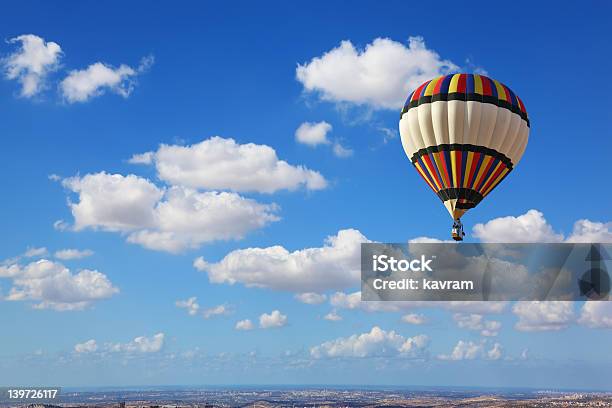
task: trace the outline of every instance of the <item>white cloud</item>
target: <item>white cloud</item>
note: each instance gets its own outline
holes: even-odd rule
[[[178,308],[182,308],[186,309],[189,315],[195,315],[199,312],[200,306],[197,302],[197,297],[191,297],[185,300],[179,300],[175,302],[175,304]]]
[[[518,302],[514,304],[512,312],[520,318],[514,327],[521,331],[542,331],[559,330],[565,328],[574,321],[574,317],[573,302],[557,301],[532,301],[530,302]]]
[[[334,155],[340,158],[345,158],[349,157],[353,155],[353,150],[345,147],[340,144],[339,142],[335,142],[333,146],[333,151]]]
[[[260,315],[259,320],[259,324],[260,328],[264,329],[273,328],[277,328],[285,326],[287,323],[287,316],[282,314],[279,310],[275,310],[268,314],[264,313]]]
[[[69,228],[69,225],[63,220],[57,220],[53,223],[53,227],[55,230],[62,231],[63,231]]]
[[[315,123],[313,122],[305,122],[301,124],[295,132],[295,138],[297,142],[308,145],[313,147],[322,144],[329,144],[330,142],[327,138],[327,134],[332,130],[332,126],[328,123],[324,121]]]
[[[410,314],[406,314],[401,317],[401,321],[408,324],[419,325],[424,324],[426,321],[425,315],[413,313],[408,313]]]
[[[541,212],[533,209],[526,213],[517,217],[510,216],[493,219],[484,224],[476,224],[473,229],[474,236],[484,242],[522,243],[533,242],[563,242],[563,235],[554,232],[552,227],[549,225]]]
[[[46,247],[38,247],[40,248],[34,247],[30,247],[25,251],[24,256],[29,258],[34,257],[39,257],[44,256],[48,254],[48,251]]]
[[[485,320],[483,315],[479,314],[467,314],[457,313],[453,315],[453,320],[457,323],[458,327],[470,330],[479,331],[482,336],[490,337],[497,336],[499,331],[501,328],[501,322],[493,320]]]
[[[592,242],[607,243],[612,242],[612,223],[593,222],[587,219],[578,220],[574,224],[572,232],[566,239],[562,233],[555,232],[551,225],[547,222],[542,212],[533,209],[518,217],[510,216],[496,218],[484,224],[476,224],[473,229],[474,236],[484,242],[520,243],[535,242],[565,242],[588,243]]]
[[[79,199],[77,203],[69,202],[72,213],[75,220],[74,229],[78,231],[88,227],[99,228],[110,231],[128,231],[141,228],[153,227],[155,223],[155,206],[162,199],[164,192],[148,180],[131,174],[126,176],[102,172],[78,177],[65,178],[62,183],[67,188],[79,195]]]
[[[294,166],[278,158],[275,150],[270,146],[251,143],[239,144],[233,139],[215,136],[199,143],[188,146],[162,144],[157,151],[133,156],[129,161],[143,163],[154,162],[160,179],[172,184],[201,189],[231,190],[238,192],[253,192],[273,193],[279,190],[294,190],[301,187],[311,190],[325,189],[328,183],[320,173],[301,166]]]
[[[195,268],[207,272],[211,283],[241,283],[250,287],[261,287],[302,293],[306,291],[319,293],[329,289],[349,287],[358,284],[360,275],[360,243],[370,241],[357,230],[347,229],[327,238],[323,247],[303,249],[291,252],[280,246],[261,248],[250,248],[232,251],[217,263],[207,263],[200,257],[194,263]]]
[[[153,57],[146,57],[141,60],[140,66],[136,68],[123,64],[116,68],[110,65],[101,62],[97,62],[81,70],[72,70],[64,80],[59,85],[62,95],[68,103],[85,102],[95,97],[102,95],[107,90],[126,98],[130,95],[134,88],[135,84],[135,77],[139,74],[147,70],[153,62]]]
[[[205,309],[202,313],[202,314],[205,319],[209,319],[216,316],[221,316],[230,314],[231,312],[230,308],[226,305],[218,305],[211,308]]]
[[[612,303],[605,301],[589,301],[584,303],[578,322],[581,324],[591,328],[612,328]]]
[[[575,222],[572,233],[567,239],[566,242],[585,243],[612,243],[612,223],[608,222],[609,223],[594,222],[587,219],[582,219]]]
[[[408,243],[452,243],[455,241],[449,240],[440,240],[440,239],[423,236],[413,238],[408,241]]]
[[[155,353],[160,351],[163,347],[165,339],[165,334],[161,332],[150,337],[140,336],[127,343],[111,343],[107,345],[109,350],[113,352],[142,353]]]
[[[238,321],[235,326],[236,331],[237,330],[244,331],[252,330],[254,329],[254,325],[251,320],[247,319],[239,321]]]
[[[56,42],[47,42],[42,38],[32,34],[26,34],[10,39],[8,43],[20,43],[20,48],[15,52],[2,60],[4,66],[6,78],[18,80],[22,87],[20,95],[24,97],[31,97],[37,94],[44,89],[47,75],[58,68],[62,52],[61,48]]]
[[[356,357],[354,358],[375,357],[398,356],[416,357],[421,355],[428,343],[428,337],[424,335],[418,335],[410,338],[406,338],[398,334],[394,331],[386,331],[375,325],[370,331],[362,334],[355,334],[349,337],[336,339],[311,348],[310,353],[313,358],[323,358]]]
[[[427,80],[459,68],[449,60],[442,60],[436,52],[427,48],[421,37],[409,37],[408,48],[401,43],[385,38],[378,38],[361,50],[357,49],[350,41],[342,41],[339,46],[308,62],[297,67],[295,75],[306,91],[318,93],[321,99],[334,102],[346,102],[358,105],[367,105],[376,109],[400,109],[409,92]]]
[[[152,164],[155,156],[154,157],[154,152],[149,151],[144,153],[138,154],[134,154],[128,161],[128,163],[133,164]]]
[[[330,312],[323,317],[325,320],[332,321],[340,321],[343,319],[341,315],[338,314],[336,310],[334,310]]]
[[[493,347],[489,350],[486,350],[486,342],[482,341],[478,343],[467,341],[459,340],[449,355],[439,355],[438,358],[442,360],[458,361],[463,360],[488,359],[489,360],[499,360],[502,356],[502,348],[500,343],[494,343]]]
[[[326,295],[312,292],[307,292],[305,293],[300,293],[295,295],[294,297],[301,302],[307,304],[315,305],[316,304],[320,304],[326,301],[327,297]]]
[[[77,353],[89,353],[97,351],[98,347],[98,346],[95,339],[91,339],[85,342],[76,344],[74,347],[74,351]]]
[[[63,249],[55,252],[54,256],[58,259],[64,260],[68,260],[81,259],[92,255],[95,253],[91,250],[87,249],[83,250],[73,249]]]
[[[486,358],[490,360],[497,360],[501,359],[503,353],[502,349],[501,344],[496,342],[491,349],[487,351]]]
[[[112,285],[107,276],[97,271],[84,269],[74,274],[62,264],[44,259],[42,259],[23,266],[17,264],[0,266],[0,277],[11,277],[13,285],[5,300],[15,301],[30,300],[38,302],[34,307],[40,309],[52,309],[60,311],[81,310],[89,306],[93,301],[109,298],[120,291]]]
[[[68,203],[75,221],[73,228],[78,231],[87,228],[126,233],[128,242],[136,243],[150,249],[166,251],[176,253],[188,248],[195,248],[204,243],[219,240],[240,239],[250,231],[260,228],[279,219],[274,213],[278,208],[273,204],[262,204],[230,192],[199,192],[186,188],[175,186],[164,189],[159,188],[148,180],[134,175],[109,174],[102,172],[64,179],[63,185],[78,195],[78,201]]]
[[[443,355],[437,356],[443,360],[472,360],[477,358],[482,355],[483,351],[483,343],[475,343],[471,341],[467,341],[459,340],[450,355]]]

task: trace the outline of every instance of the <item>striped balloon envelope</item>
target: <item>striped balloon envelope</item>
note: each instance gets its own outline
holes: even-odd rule
[[[410,94],[401,112],[399,127],[403,148],[417,171],[444,204],[453,219],[458,220],[468,210],[476,206],[510,173],[520,160],[527,145],[530,124],[523,101],[508,87],[493,79],[477,74],[452,74],[436,78],[424,83]]]

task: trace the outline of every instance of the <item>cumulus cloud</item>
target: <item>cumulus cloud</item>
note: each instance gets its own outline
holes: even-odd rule
[[[81,70],[74,70],[70,71],[67,77],[60,82],[59,87],[62,95],[68,103],[85,102],[93,98],[101,95],[108,91],[112,92],[126,98],[130,95],[134,88],[135,84],[135,77],[139,74],[147,70],[153,63],[153,57],[148,56],[142,59],[139,67],[135,68],[122,64],[118,67],[114,67],[105,63],[99,62],[90,65],[86,68]]]
[[[420,314],[412,313],[408,313],[410,314],[406,314],[401,317],[401,321],[408,324],[419,325],[421,325],[425,323],[427,319],[426,319],[424,315]]]
[[[219,305],[203,310],[202,314],[205,319],[209,319],[216,316],[222,316],[227,315],[231,313],[231,309],[226,305],[221,304],[223,305]]]
[[[438,356],[439,359],[444,360],[456,361],[465,360],[485,359],[490,360],[499,360],[502,356],[502,348],[500,343],[494,343],[491,349],[486,350],[486,342],[482,341],[478,343],[467,341],[459,340],[453,349],[451,353],[447,355],[443,354]]]
[[[254,329],[254,325],[250,319],[243,319],[245,320],[241,320],[236,323],[235,328],[236,330],[245,331],[252,330]]]
[[[575,222],[572,233],[570,235],[566,240],[566,242],[582,243],[612,243],[612,223],[593,222],[587,219],[582,219]]]
[[[330,142],[327,137],[327,134],[332,130],[332,126],[328,123],[324,121],[315,123],[313,122],[305,122],[301,124],[295,132],[295,138],[297,142],[308,145],[313,147],[322,144],[329,144]]]
[[[549,242],[553,243],[564,242],[587,243],[591,242],[606,243],[612,242],[612,223],[595,222],[587,219],[578,220],[574,224],[572,233],[566,238],[563,234],[555,231],[545,218],[542,212],[533,209],[518,217],[510,216],[496,218],[483,224],[476,224],[473,229],[474,236],[484,242],[520,243],[539,242]]]
[[[369,332],[359,334],[355,334],[349,337],[336,339],[311,348],[310,353],[313,358],[330,358],[351,357],[355,358],[376,357],[400,356],[409,357],[417,357],[421,356],[429,341],[428,337],[424,335],[418,335],[410,338],[406,338],[398,334],[394,331],[386,331],[375,325]]]
[[[275,310],[268,314],[266,313],[261,314],[259,318],[259,324],[260,328],[265,329],[274,328],[278,328],[282,327],[286,325],[288,320],[287,316],[283,314],[278,310]]]
[[[30,247],[25,251],[24,256],[30,258],[35,257],[39,257],[44,256],[48,254],[48,251],[46,247]]]
[[[486,352],[486,358],[490,360],[499,360],[502,356],[503,352],[502,349],[501,344],[496,342],[491,349]]]
[[[62,55],[61,47],[55,42],[47,42],[41,37],[31,34],[26,34],[10,39],[8,43],[15,44],[19,44],[20,48],[12,54],[2,60],[6,78],[12,80],[17,80],[21,85],[20,95],[23,97],[31,97],[42,91],[45,87],[45,80],[49,73],[57,69],[59,65],[59,61]]]
[[[323,318],[326,320],[331,321],[340,321],[343,319],[341,315],[338,314],[336,310],[333,310],[325,315]]]
[[[522,243],[533,242],[563,242],[563,234],[555,233],[552,227],[547,222],[543,214],[539,211],[532,209],[526,213],[517,217],[510,216],[493,219],[484,224],[476,224],[473,228],[473,232],[474,236],[484,242]]]
[[[360,275],[360,243],[369,241],[363,234],[353,229],[347,229],[327,238],[323,247],[302,249],[291,252],[281,246],[275,246],[264,248],[250,248],[232,251],[217,263],[207,263],[200,257],[193,263],[197,269],[207,272],[211,283],[241,283],[250,287],[258,287],[302,293],[306,291],[320,293],[326,290],[348,287],[358,284]]]
[[[97,351],[98,347],[96,340],[92,339],[82,343],[79,343],[74,346],[74,351],[77,353],[89,353]]]
[[[334,155],[340,158],[344,158],[351,157],[354,153],[352,149],[347,148],[343,146],[338,142],[335,142],[333,146],[333,151]]]
[[[200,306],[197,302],[197,297],[191,297],[185,300],[179,300],[175,302],[175,304],[178,308],[182,308],[186,309],[189,315],[196,315],[199,311],[200,310]]]
[[[312,292],[307,292],[305,293],[300,293],[295,295],[294,297],[301,302],[307,304],[320,304],[326,301],[327,297],[326,295]]]
[[[68,260],[81,259],[92,255],[95,253],[91,250],[87,249],[83,250],[73,249],[63,249],[55,252],[54,255],[55,258],[63,260]]]
[[[156,151],[133,156],[129,161],[133,163],[154,163],[160,179],[174,185],[180,185],[192,188],[205,189],[230,190],[238,192],[252,192],[273,193],[279,190],[294,190],[301,187],[311,190],[325,189],[328,183],[320,173],[301,166],[295,166],[279,159],[274,149],[270,146],[251,143],[239,144],[234,139],[215,136],[196,144],[186,146],[162,144]]]
[[[109,351],[116,352],[139,353],[155,353],[160,351],[163,347],[165,339],[165,334],[161,332],[149,337],[143,336],[135,337],[132,341],[125,343],[109,343],[107,347]]]
[[[178,186],[174,186],[164,189],[158,187],[148,180],[134,175],[110,174],[102,172],[64,179],[62,183],[67,188],[78,195],[78,202],[68,202],[74,219],[73,228],[77,231],[87,228],[126,233],[128,242],[139,244],[147,248],[177,253],[188,248],[195,248],[204,243],[219,240],[240,239],[250,231],[260,228],[279,219],[275,214],[277,208],[274,204],[262,204],[229,192],[201,192]]]
[[[590,301],[583,304],[578,322],[581,324],[591,328],[612,328],[612,303],[604,301]]]
[[[306,92],[316,92],[322,100],[334,102],[344,102],[359,105],[366,105],[375,109],[400,109],[410,91],[416,88],[423,82],[432,78],[459,69],[456,65],[448,60],[444,60],[434,51],[426,47],[422,37],[409,37],[408,46],[387,38],[378,38],[361,50],[347,40],[341,42],[339,46],[297,67],[296,76]]]
[[[453,318],[459,328],[461,328],[476,331],[480,331],[480,335],[488,337],[497,336],[501,326],[501,322],[493,320],[485,320],[483,315],[477,314],[469,314],[455,313]]]
[[[74,229],[78,231],[87,228],[100,228],[110,231],[126,231],[154,226],[155,220],[154,210],[157,203],[162,199],[164,192],[148,180],[131,174],[126,176],[118,174],[109,174],[105,172],[67,178],[62,181],[63,186],[79,195],[78,201],[69,203],[72,214],[75,220]]]
[[[51,309],[60,311],[81,310],[91,305],[93,301],[109,298],[120,291],[112,285],[106,275],[94,270],[83,269],[77,273],[73,273],[62,264],[45,259],[41,259],[23,266],[18,264],[0,266],[0,277],[11,277],[13,286],[4,300],[17,301],[29,300],[37,302],[34,307],[40,309]]]
[[[146,164],[144,165],[152,164],[155,157],[155,153],[150,151],[144,153],[138,154],[134,154],[129,160],[128,158],[128,163],[133,164]]]
[[[574,321],[573,302],[557,301],[534,301],[530,302],[518,302],[514,304],[512,311],[519,319],[515,326],[516,329],[522,331],[543,331],[560,330],[565,328]]]

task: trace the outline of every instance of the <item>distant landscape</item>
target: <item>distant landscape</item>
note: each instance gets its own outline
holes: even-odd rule
[[[532,389],[483,389],[448,387],[406,387],[402,388],[370,387],[250,387],[246,386],[233,388],[193,387],[156,387],[136,389],[123,388],[119,389],[103,388],[84,390],[65,389],[54,402],[34,404],[4,400],[0,401],[0,407],[29,407],[33,408],[76,407],[164,408],[175,407],[372,407],[545,407],[553,406],[590,407],[612,407],[612,392],[536,390]]]

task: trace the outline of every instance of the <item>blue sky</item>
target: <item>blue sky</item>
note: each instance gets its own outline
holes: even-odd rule
[[[511,87],[524,101],[531,120],[530,140],[521,164],[480,206],[463,217],[469,241],[525,238],[498,234],[524,227],[533,241],[612,240],[609,190],[605,188],[611,142],[609,136],[608,42],[610,6],[603,2],[561,5],[470,3],[469,8],[404,2],[294,5],[282,2],[196,3],[66,3],[24,2],[7,6],[0,17],[2,69],[0,92],[4,199],[0,203],[3,239],[0,251],[0,325],[4,327],[0,351],[0,384],[84,385],[310,383],[468,385],[612,388],[609,346],[612,336],[612,307],[580,304],[395,307],[382,311],[355,301],[354,244],[362,239],[396,243],[423,236],[446,240],[450,221],[444,208],[408,163],[397,134],[398,113],[409,88],[422,75],[438,75],[452,69],[484,72]],[[317,292],[319,304],[305,304],[295,297],[302,292]],[[366,73],[390,87],[372,87],[358,75]],[[175,303],[196,297],[193,315]],[[249,318],[252,330],[236,330],[236,323]],[[301,144],[295,133],[304,122],[314,125],[306,128]],[[27,43],[36,51],[17,59]],[[484,235],[471,234],[475,224],[483,224]],[[221,261],[231,253],[239,268]],[[329,71],[356,74],[333,79]]]

